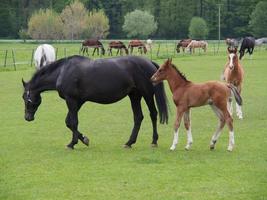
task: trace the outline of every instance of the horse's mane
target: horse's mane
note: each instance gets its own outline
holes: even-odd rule
[[[187,80],[186,76],[173,64],[170,65],[175,69],[178,74],[178,76],[179,74],[181,78],[187,82],[191,82],[188,80]]]
[[[40,77],[47,74],[47,75],[52,73],[58,69],[58,68],[62,67],[65,62],[69,59],[75,56],[71,56],[69,57],[60,59],[43,67],[39,70],[38,70],[34,73],[30,82],[33,83],[34,83],[38,80],[39,80]]]

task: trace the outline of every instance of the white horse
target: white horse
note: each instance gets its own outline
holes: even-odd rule
[[[267,38],[266,37],[264,38],[260,38],[255,40],[255,45],[258,46],[262,45],[263,44],[267,44]]]
[[[152,47],[152,45],[153,41],[151,39],[147,39],[146,42],[146,44],[145,45],[148,51],[151,51]]]
[[[38,70],[42,67],[55,61],[56,56],[55,55],[55,51],[54,47],[48,44],[43,44],[39,46],[38,46],[36,50],[35,49],[34,57],[35,65],[37,70]]]

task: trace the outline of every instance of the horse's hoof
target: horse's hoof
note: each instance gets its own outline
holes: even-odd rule
[[[84,135],[83,143],[87,146],[89,146],[89,139],[85,136]]]
[[[132,148],[131,145],[124,144],[123,146],[125,149],[129,149]]]
[[[72,146],[67,145],[66,148],[68,150],[74,150],[74,147]]]
[[[171,146],[170,149],[172,151],[176,150],[175,149],[175,147]]]
[[[210,150],[214,150],[215,148],[215,146],[210,146]]]
[[[232,152],[233,151],[233,147],[229,146],[227,149],[228,152]]]
[[[151,146],[151,147],[156,148],[158,147],[158,144],[156,144],[152,143]]]

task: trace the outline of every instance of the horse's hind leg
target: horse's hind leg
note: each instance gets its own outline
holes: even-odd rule
[[[143,119],[143,115],[141,107],[141,100],[142,96],[137,92],[133,92],[129,94],[129,95],[134,116],[134,127],[133,127],[131,135],[128,141],[124,146],[126,148],[130,148],[132,144],[133,144],[136,142],[138,134],[141,124],[141,123]]]
[[[189,150],[190,149],[193,142],[193,140],[191,130],[190,115],[190,110],[188,109],[184,114],[184,125],[187,131],[187,143],[185,147],[186,150]]]
[[[80,108],[82,105],[82,103],[78,103],[78,102],[72,99],[66,99],[66,101],[69,111],[66,118],[65,123],[66,121],[66,125],[72,132],[72,138],[71,142],[67,145],[68,148],[73,149],[74,149],[74,145],[78,143],[78,139],[80,139],[84,144],[88,146],[89,144],[89,139],[85,136],[82,135],[78,130],[78,112]]]
[[[213,105],[211,105],[211,107],[216,115],[219,119],[219,124],[216,131],[215,132],[211,139],[210,144],[210,148],[212,151],[215,147],[215,145],[218,139],[225,124],[225,119],[221,110],[217,107]]]
[[[232,151],[234,147],[235,142],[234,139],[233,121],[232,117],[230,115],[227,110],[224,113],[224,117],[227,125],[229,129],[229,142],[227,150],[230,151]]]
[[[145,100],[145,101],[149,109],[150,113],[151,123],[152,121],[153,133],[152,143],[152,147],[157,147],[158,136],[157,127],[157,114],[158,114],[155,104],[153,97],[153,95],[145,97],[144,96]]]

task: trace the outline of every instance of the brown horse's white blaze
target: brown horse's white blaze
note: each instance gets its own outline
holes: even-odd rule
[[[240,65],[237,53],[237,48],[231,49],[233,48],[228,47],[228,61],[225,66],[224,73],[224,78],[227,83],[230,83],[234,85],[237,89],[239,93],[240,94],[241,94],[242,84],[244,76],[244,70],[242,66]],[[242,109],[241,106],[236,103],[236,113],[239,119],[242,119],[243,117]],[[232,101],[228,103],[228,108],[231,115],[232,115],[233,111]]]
[[[212,108],[216,115],[219,119],[219,125],[217,129],[211,139],[210,144],[210,149],[214,149],[217,141],[226,122],[229,129],[229,138],[228,151],[232,151],[235,143],[234,139],[233,120],[227,109],[227,103],[233,92],[236,100],[241,106],[242,100],[237,90],[233,85],[220,82],[216,81],[210,81],[203,83],[197,84],[187,80],[185,76],[172,64],[169,58],[157,71],[151,78],[151,82],[158,83],[164,80],[167,80],[171,90],[173,94],[173,100],[176,106],[176,117],[174,125],[174,136],[172,146],[169,148],[173,151],[178,143],[180,122],[183,116],[184,120],[184,124],[187,131],[187,143],[185,147],[186,150],[189,150],[193,142],[191,130],[190,115],[190,108],[197,107],[209,104]]]

